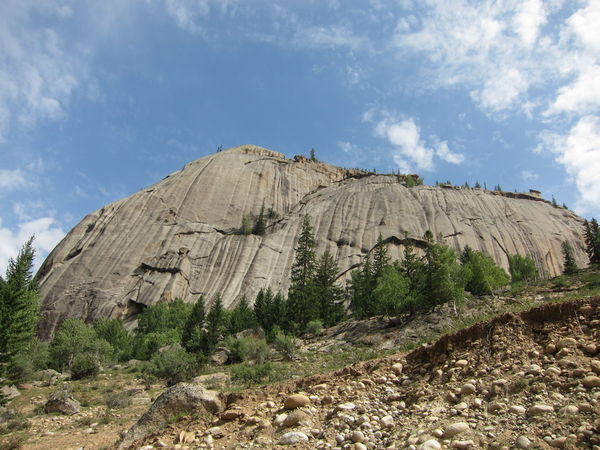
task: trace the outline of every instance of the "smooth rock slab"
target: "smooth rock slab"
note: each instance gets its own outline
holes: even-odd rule
[[[300,443],[304,442],[308,442],[309,438],[305,433],[301,432],[288,432],[281,436],[279,443],[281,445],[291,445]]]

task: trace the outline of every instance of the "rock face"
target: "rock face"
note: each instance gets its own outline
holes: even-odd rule
[[[154,185],[88,215],[63,240],[46,259],[38,274],[43,302],[42,335],[51,337],[57,324],[69,316],[92,320],[99,317],[121,317],[134,326],[136,315],[147,305],[180,297],[189,302],[196,301],[199,295],[221,294],[225,306],[232,306],[243,293],[252,300],[260,288],[270,286],[276,291],[287,291],[296,242],[304,214],[311,215],[319,253],[328,248],[337,260],[343,278],[374,246],[381,233],[393,258],[401,258],[405,236],[419,240],[428,229],[458,250],[467,245],[491,255],[499,265],[507,268],[507,254],[528,254],[547,275],[556,275],[562,271],[561,243],[565,239],[572,244],[578,264],[585,265],[587,260],[582,244],[582,220],[573,213],[532,195],[494,192],[468,188],[419,186],[410,188],[396,175],[376,175],[337,167],[299,157],[289,161],[280,153],[253,146],[241,146],[198,159]],[[271,216],[264,236],[242,235],[237,232],[244,214],[258,214],[262,206],[277,213]]]

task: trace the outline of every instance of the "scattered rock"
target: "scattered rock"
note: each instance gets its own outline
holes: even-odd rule
[[[531,416],[535,416],[542,415],[553,412],[554,408],[550,405],[540,404],[535,404],[528,409],[528,414]]]
[[[194,412],[203,409],[213,414],[217,414],[223,411],[223,405],[217,392],[206,390],[199,385],[187,383],[180,383],[164,391],[157,399],[147,412],[143,414],[136,424],[134,424],[119,443],[118,448],[127,448],[134,442],[164,427],[172,417],[186,413]]]
[[[78,413],[80,410],[80,403],[72,397],[71,392],[66,389],[59,389],[50,395],[44,406],[44,411],[47,413],[52,413],[54,412],[67,415],[72,415]]]
[[[470,431],[470,427],[468,423],[464,422],[457,422],[448,426],[445,430],[443,435],[444,439],[448,439],[453,437],[459,434]]]
[[[306,406],[310,404],[310,398],[305,395],[301,394],[293,394],[286,398],[284,404],[284,408],[288,410]]]
[[[300,443],[304,442],[308,442],[309,438],[305,433],[301,432],[288,432],[281,436],[279,443],[281,445],[291,445]]]
[[[7,401],[9,401],[21,395],[21,394],[17,388],[13,385],[2,386],[0,389],[0,397],[4,397]]]
[[[585,376],[581,381],[581,382],[585,388],[590,389],[597,387],[600,387],[600,377],[596,376]]]
[[[462,386],[461,387],[460,391],[461,395],[471,395],[475,393],[476,391],[476,386],[470,383],[467,383]]]
[[[441,444],[436,440],[434,439],[429,439],[421,444],[418,448],[418,450],[437,450],[442,448]]]
[[[526,437],[527,436],[521,435],[516,439],[515,446],[518,448],[522,449],[526,449],[530,448],[532,444],[530,440]]]

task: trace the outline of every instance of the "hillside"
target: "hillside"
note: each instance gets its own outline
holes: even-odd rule
[[[589,448],[599,444],[600,390],[600,271],[588,269],[571,276],[563,276],[504,291],[501,296],[470,297],[455,309],[447,304],[400,322],[380,317],[362,321],[349,321],[298,340],[297,354],[289,361],[272,348],[266,365],[249,361],[227,365],[207,364],[191,383],[170,387],[143,374],[144,361],[106,367],[97,377],[71,381],[67,375],[45,370],[33,381],[18,386],[18,396],[0,410],[0,448],[48,449],[111,448],[131,429],[121,446],[128,448],[278,448],[286,432],[305,440],[293,448],[394,448]],[[80,405],[74,415],[44,413],[43,407],[56,390],[67,390]],[[283,408],[286,399],[293,394],[307,395],[311,404],[291,411]],[[451,437],[448,430],[455,423],[466,423],[463,431]],[[212,414],[197,398],[219,407]],[[145,411],[155,414],[149,422]],[[351,443],[353,438],[366,443]]]
[[[46,259],[38,274],[42,298],[41,334],[46,337],[52,335],[58,323],[70,316],[92,321],[99,317],[119,317],[134,326],[137,314],[147,305],[179,297],[191,303],[204,293],[211,300],[216,293],[221,295],[225,306],[232,306],[243,293],[252,299],[260,288],[270,286],[276,291],[286,292],[297,238],[303,215],[312,217],[319,252],[329,249],[338,263],[341,279],[371,250],[381,233],[393,258],[400,257],[405,237],[418,240],[428,229],[458,250],[467,245],[491,255],[499,266],[507,268],[507,255],[517,253],[531,255],[541,272],[553,277],[562,271],[561,244],[564,239],[572,243],[578,263],[585,264],[586,258],[581,242],[582,220],[573,213],[534,196],[454,187],[407,186],[402,178],[392,175],[377,175],[355,170],[348,170],[300,157],[290,161],[279,153],[253,146],[241,146],[198,159],[153,186],[89,214],[71,231]],[[243,235],[238,232],[245,214],[258,214],[263,205],[271,214],[265,235]]]

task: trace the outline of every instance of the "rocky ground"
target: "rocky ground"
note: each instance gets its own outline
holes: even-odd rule
[[[359,363],[330,374],[307,377],[282,384],[233,393],[223,399],[223,412],[218,415],[191,416],[180,420],[158,433],[136,442],[131,448],[282,448],[353,449],[386,448],[432,449],[447,448],[600,448],[600,296],[596,298],[549,304],[518,314],[509,313],[442,338],[431,345],[425,345],[407,354],[396,354],[377,360]]]
[[[5,409],[0,408],[0,449],[97,449],[117,447],[119,439],[122,448],[363,448],[600,448],[600,315],[599,278],[596,272],[585,272],[567,279],[562,277],[495,297],[471,298],[461,305],[446,305],[433,312],[402,321],[381,318],[346,322],[300,341],[295,361],[273,360],[277,377],[262,380],[289,379],[278,384],[250,388],[229,376],[235,366],[206,367],[205,372],[218,372],[197,377],[192,383],[165,390],[165,385],[149,385],[128,367],[114,367],[92,379],[72,381],[55,372],[46,379],[12,388],[16,396]],[[66,401],[64,412],[44,410],[59,386],[67,387],[75,404]],[[513,311],[498,317],[501,311]]]

